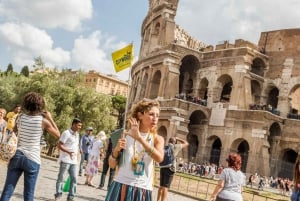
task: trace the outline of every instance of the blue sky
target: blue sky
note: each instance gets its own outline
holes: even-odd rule
[[[111,53],[133,41],[135,52],[135,61],[138,55],[141,37],[140,32],[142,22],[148,11],[149,0],[130,0],[126,1],[116,0],[19,0],[0,0],[0,68],[3,72],[10,62],[18,73],[23,66],[27,65],[31,68],[36,57],[41,56],[47,66],[54,66],[58,68],[71,68],[75,70],[81,69],[85,71],[92,70],[107,74],[115,74],[111,58]],[[235,39],[245,39],[257,44],[261,32],[274,30],[300,27],[300,14],[297,10],[300,6],[300,1],[294,0],[251,0],[219,0],[215,1],[193,0],[180,0],[177,15],[175,19],[177,24],[191,35],[207,44],[215,45],[226,39],[233,43]],[[128,79],[128,69],[116,74],[122,80]]]

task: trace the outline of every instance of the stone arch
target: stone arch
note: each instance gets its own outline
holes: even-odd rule
[[[298,84],[294,86],[291,90],[289,94],[290,105],[290,109],[289,114],[292,118],[294,115],[295,119],[298,119],[300,112],[300,84]]]
[[[194,162],[196,158],[198,150],[199,142],[197,135],[193,134],[188,134],[187,136],[187,140],[189,144],[188,149],[188,161],[192,161]]]
[[[151,82],[151,89],[149,98],[153,99],[157,97],[158,97],[159,90],[160,86],[161,78],[161,73],[159,70],[155,72]]]
[[[202,99],[203,100],[207,100],[208,86],[209,83],[207,78],[203,78],[202,80],[201,78],[200,84],[198,90],[198,97]]]
[[[207,124],[208,119],[206,114],[202,111],[201,110],[197,110],[192,112],[189,118],[190,123],[189,121],[188,130],[189,132],[187,136],[187,141],[189,142],[188,151],[188,158],[190,161],[196,159],[198,150],[199,149],[199,145],[202,144],[201,141],[203,134],[204,130],[203,126]]]
[[[208,119],[206,115],[203,111],[199,110],[197,110],[192,113],[191,114],[189,120],[189,122],[190,120],[189,125],[203,125],[205,121],[206,123]]]
[[[270,127],[269,131],[270,133],[270,137],[282,136],[281,135],[281,126],[276,122],[274,122]]]
[[[255,58],[252,63],[251,67],[250,72],[262,77],[264,77],[264,70],[266,66],[263,60],[259,58]]]
[[[160,29],[160,24],[158,21],[155,25],[155,26],[154,30],[153,35],[159,35]]]
[[[212,136],[211,139],[212,143],[210,153],[210,157],[209,162],[214,164],[219,165],[221,152],[222,144],[222,143],[219,137],[216,136]]]
[[[147,85],[148,79],[148,73],[145,73],[145,74],[142,80],[141,87],[140,97],[141,99],[145,97],[145,93]]]
[[[194,88],[194,83],[196,83],[196,72],[200,67],[199,61],[196,57],[192,55],[188,55],[183,58],[181,62],[179,80],[179,93],[187,95],[192,93]]]
[[[266,104],[271,106],[273,108],[271,109],[276,108],[277,108],[278,104],[278,100],[279,90],[277,87],[273,86],[269,87],[269,90]]]
[[[276,122],[275,122],[270,126],[268,140],[270,146],[269,150],[269,154],[273,155],[271,154],[277,150],[273,150],[276,149],[276,145],[278,140],[276,140],[276,136],[277,138],[281,136],[281,129],[280,125]]]
[[[269,146],[268,150],[270,157],[269,161],[270,167],[271,174],[272,173],[276,172],[276,166],[274,165],[274,161],[276,161],[277,157],[277,150],[279,147],[278,142],[280,141],[279,138],[281,136],[282,132],[280,125],[276,122],[275,122],[270,126],[269,131],[268,140]]]
[[[167,140],[167,128],[164,126],[160,126],[158,130],[157,131],[158,135],[162,136],[164,139],[166,145],[168,141]]]
[[[241,138],[237,139],[232,143],[232,144],[231,148],[241,155],[242,161],[242,165],[241,170],[244,172],[246,172],[248,159],[250,148],[249,144],[245,139]]]
[[[292,179],[293,178],[293,174],[294,166],[298,156],[297,152],[292,149],[287,148],[287,149],[282,150],[281,156],[282,156],[280,161],[278,163],[279,172],[278,173],[278,177],[284,178],[288,178]]]
[[[233,82],[231,76],[225,74],[221,76],[217,79],[217,87],[219,91],[220,92],[216,94],[219,94],[219,100],[217,101],[224,102],[222,101],[229,102],[230,100],[230,99],[232,88]]]
[[[255,104],[260,104],[260,100],[262,89],[262,87],[260,83],[256,80],[251,80],[251,90],[252,102]]]

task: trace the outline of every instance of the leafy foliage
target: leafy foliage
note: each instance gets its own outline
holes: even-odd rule
[[[51,112],[53,118],[61,132],[69,128],[73,118],[77,117],[81,119],[83,123],[83,128],[82,132],[84,132],[85,128],[89,126],[94,127],[94,130],[98,132],[102,130],[109,134],[116,126],[116,118],[111,115],[113,110],[113,103],[111,97],[109,96],[97,93],[92,89],[81,86],[79,83],[83,76],[81,73],[75,75],[71,74],[68,75],[67,72],[59,73],[55,72],[51,72],[46,74],[36,73],[28,77],[12,74],[2,75],[0,78],[0,107],[2,107],[9,111],[11,111],[16,104],[21,104],[24,96],[27,92],[34,91],[39,93],[44,96],[46,103],[46,109]],[[45,132],[44,136],[47,144],[55,147],[57,140]]]
[[[28,66],[24,66],[21,70],[20,74],[22,74],[24,76],[28,77],[29,75],[29,70]]]
[[[9,74],[13,72],[13,67],[11,63],[10,63],[7,68],[6,73]]]

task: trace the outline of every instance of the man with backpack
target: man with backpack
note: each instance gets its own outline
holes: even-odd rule
[[[160,164],[160,186],[158,191],[157,200],[158,201],[165,201],[167,200],[167,196],[168,190],[169,189],[174,175],[176,171],[176,157],[181,150],[189,145],[187,141],[177,137],[171,137],[168,142],[168,145],[165,146],[164,151],[164,159]]]

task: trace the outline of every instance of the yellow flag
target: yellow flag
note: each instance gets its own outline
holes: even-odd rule
[[[131,44],[123,48],[112,53],[112,58],[114,66],[116,72],[119,72],[131,66],[131,65],[133,58],[133,44]]]

